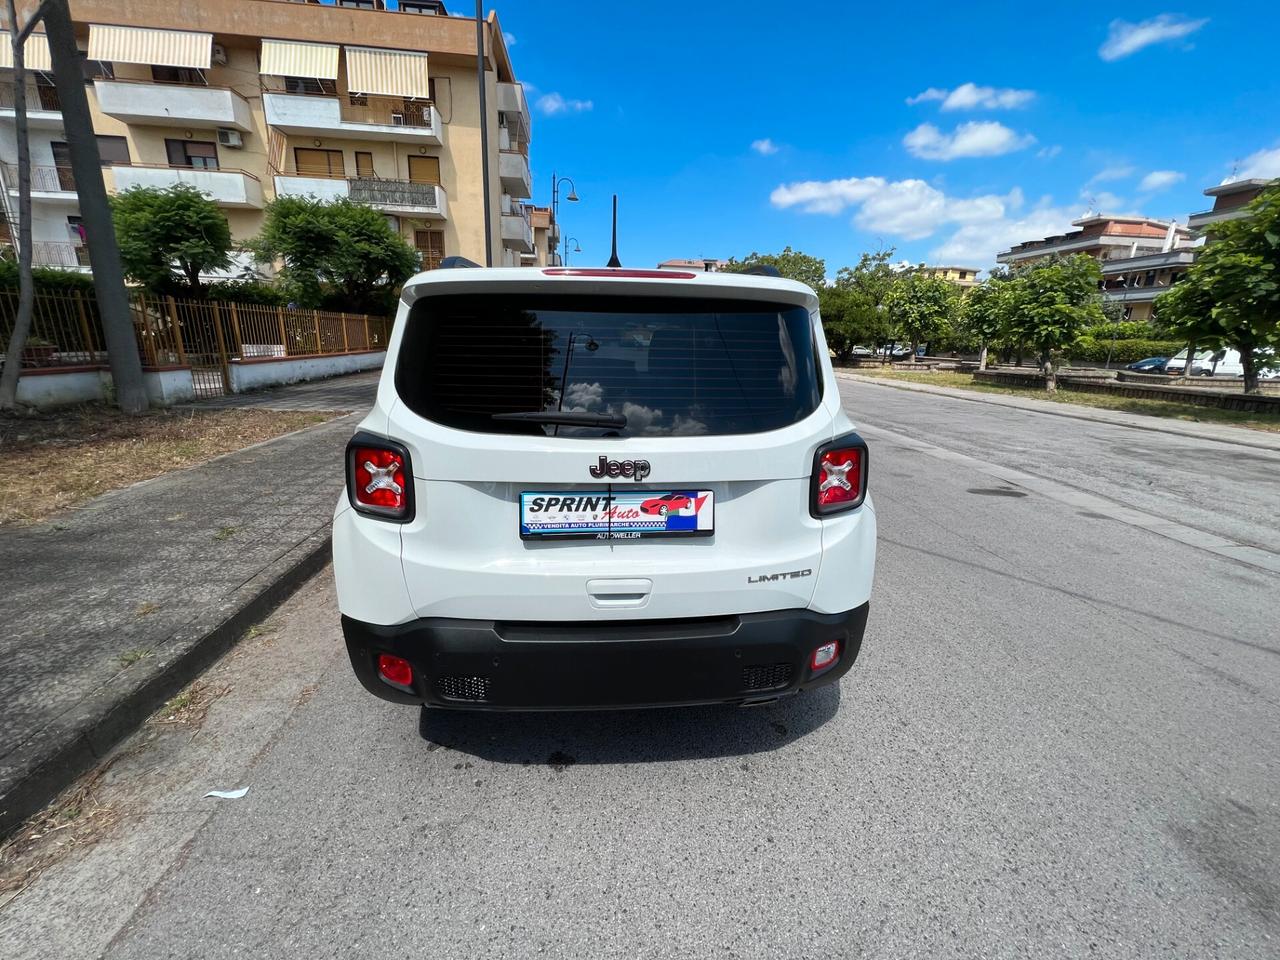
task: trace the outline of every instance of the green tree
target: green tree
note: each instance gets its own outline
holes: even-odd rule
[[[913,271],[897,275],[887,295],[886,304],[888,313],[904,337],[911,342],[913,363],[919,344],[946,334],[955,312],[958,299],[958,288],[947,280]]]
[[[1276,363],[1276,352],[1280,347],[1280,186],[1272,186],[1248,205],[1248,217],[1216,225],[1211,239],[1189,269],[1185,278],[1156,301],[1161,323],[1193,344],[1218,349],[1229,347],[1240,352],[1246,393],[1258,392],[1258,369]]]
[[[261,262],[282,262],[279,279],[300,306],[315,307],[330,306],[373,313],[387,313],[396,290],[418,267],[417,252],[389,227],[386,216],[372,208],[346,199],[328,202],[306,197],[280,197],[268,204],[262,232],[251,247]]]
[[[742,260],[731,258],[722,269],[729,272],[742,272],[753,266],[771,266],[777,269],[782,277],[804,283],[819,292],[826,284],[826,268],[824,260],[794,250],[788,245],[780,254],[762,254],[753,252]]]
[[[1105,321],[1100,290],[1101,268],[1095,259],[1082,253],[1065,258],[1055,258],[1034,264],[1017,272],[1005,284],[1005,314],[1004,334],[1016,342],[1034,346],[1038,351],[1048,390],[1055,391],[1057,386],[1053,354],[1075,341],[1084,327]]]
[[[986,370],[989,347],[1000,335],[1007,325],[1009,316],[1008,275],[1002,271],[994,271],[979,285],[970,289],[963,298],[957,317],[957,327],[964,336],[979,346],[979,370]]]
[[[166,189],[133,187],[112,199],[112,213],[123,269],[130,279],[152,290],[182,292],[201,298],[205,290],[199,276],[215,270],[226,270],[230,265],[231,236],[227,220],[214,202],[189,184],[179,183]]]
[[[892,247],[874,252],[862,252],[857,265],[842,267],[837,273],[835,288],[844,294],[846,305],[844,318],[850,347],[860,344],[880,346],[893,338],[893,327],[886,308],[886,301],[897,276],[889,265],[895,252]]]

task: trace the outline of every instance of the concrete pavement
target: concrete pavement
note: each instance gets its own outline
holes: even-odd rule
[[[0,661],[6,665],[0,676],[0,837],[44,805],[56,792],[97,761],[145,717],[231,645],[247,627],[316,571],[327,558],[330,517],[343,483],[342,451],[359,418],[354,414],[118,490],[40,523],[0,530],[0,561],[7,589],[0,593]],[[289,409],[365,409],[371,404],[376,380],[363,376],[296,386],[249,397],[258,405]]]
[[[1047,957],[1274,958],[1280,931],[1280,760],[1280,649],[1275,628],[1276,575],[1073,505],[1081,489],[1125,507],[1113,494],[1139,485],[1148,470],[1169,485],[1141,491],[1144,512],[1181,524],[1193,504],[1237,500],[1250,483],[1231,469],[1232,450],[1187,438],[1165,459],[1136,431],[860,385],[846,389],[847,404],[872,438],[872,486],[881,532],[878,580],[861,659],[840,687],[763,708],[519,716],[431,714],[419,730],[415,711],[370,698],[349,674],[327,579],[319,577],[272,618],[275,628],[218,665],[208,681],[231,684],[199,736],[136,738],[102,799],[121,803],[122,822],[107,840],[51,869],[0,911],[0,937],[14,957],[430,956],[435,957]],[[249,786],[243,801],[200,800],[207,788]],[[1005,480],[1009,460],[1040,481],[1031,488]],[[1228,522],[1244,530],[1250,507],[1237,503]]]

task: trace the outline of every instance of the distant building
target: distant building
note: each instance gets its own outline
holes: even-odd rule
[[[1264,179],[1245,179],[1226,183],[1203,190],[1204,195],[1214,197],[1214,205],[1212,209],[1191,214],[1188,221],[1189,228],[1202,233],[1214,224],[1241,218],[1246,215],[1245,207],[1267,187],[1280,181]]]
[[[727,260],[708,258],[680,259],[676,258],[663,261],[657,265],[657,269],[663,269],[702,272],[719,272],[728,264]]]
[[[1193,260],[1195,253],[1190,230],[1176,222],[1142,217],[1106,215],[1088,215],[1072,223],[1078,230],[1016,245],[996,257],[999,262],[1012,265],[1029,263],[1054,255],[1088,254],[1100,262],[1103,275],[1102,289],[1106,300],[1123,304],[1125,320],[1146,321],[1152,319],[1155,298],[1180,279]]]
[[[530,220],[534,239],[532,252],[522,254],[522,264],[528,266],[560,266],[561,261],[558,249],[560,234],[558,225],[553,218],[550,207],[530,206]]]
[[[980,268],[961,266],[934,266],[921,264],[910,269],[923,275],[946,280],[960,287],[965,288],[976,286],[979,282],[977,278]]]

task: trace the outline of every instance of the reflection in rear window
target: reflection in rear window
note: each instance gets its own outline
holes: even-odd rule
[[[396,385],[401,399],[417,414],[447,426],[474,431],[571,437],[610,436],[692,436],[762,432],[791,425],[814,411],[821,397],[808,311],[803,307],[738,300],[472,295],[424,297],[412,309],[397,360]],[[493,419],[496,414],[537,413],[611,415],[616,423],[604,426]]]

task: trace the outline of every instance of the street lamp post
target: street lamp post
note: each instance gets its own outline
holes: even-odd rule
[[[577,238],[565,237],[563,243],[564,252],[562,256],[562,265],[568,266],[567,258],[569,253],[568,244],[571,239],[574,243],[574,248],[573,253],[581,253],[582,251]]]
[[[551,214],[551,222],[559,228],[558,210],[559,204],[559,188],[563,183],[568,182],[570,188],[565,200],[571,202],[578,202],[579,198],[576,192],[576,186],[570,177],[559,177],[553,170],[553,184]]]

